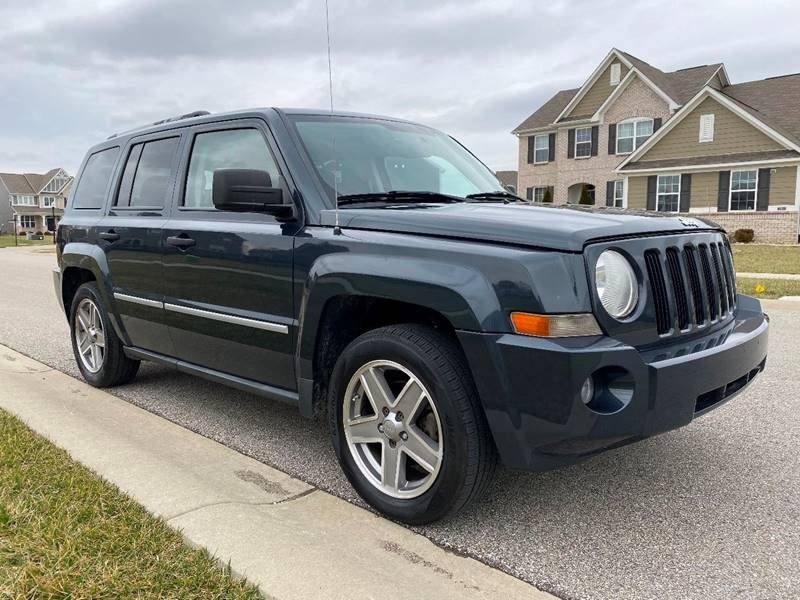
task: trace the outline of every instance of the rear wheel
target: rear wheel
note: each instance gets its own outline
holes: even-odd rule
[[[95,387],[108,387],[122,384],[132,380],[138,370],[140,363],[125,356],[122,343],[109,323],[108,312],[102,301],[95,283],[89,282],[79,287],[70,305],[70,325],[73,351],[79,368],[85,380]]]
[[[459,350],[452,340],[430,328],[417,325],[397,325],[371,331],[354,340],[341,355],[334,369],[329,397],[332,437],[337,456],[348,479],[363,498],[378,510],[400,521],[419,524],[436,520],[458,510],[482,492],[488,484],[495,469],[496,455],[471,378]]]

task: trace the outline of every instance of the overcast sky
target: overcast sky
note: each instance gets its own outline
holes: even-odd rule
[[[330,0],[335,108],[403,117],[435,126],[457,137],[494,169],[516,168],[517,144],[510,131],[557,90],[579,86],[614,45],[664,70],[723,61],[734,83],[800,71],[800,1],[750,2],[660,2],[636,0],[546,1],[395,0],[391,1]],[[255,106],[327,107],[329,100],[323,0],[1,0],[0,11],[0,171],[43,171],[59,165],[74,174],[87,147],[115,132],[192,110],[220,111]]]

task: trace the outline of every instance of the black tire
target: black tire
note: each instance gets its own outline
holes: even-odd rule
[[[345,475],[362,498],[377,510],[400,522],[417,525],[439,520],[458,511],[485,491],[492,479],[497,466],[497,453],[473,382],[460,349],[451,338],[425,326],[414,324],[403,324],[384,327],[363,334],[348,345],[335,364],[328,395],[328,415],[334,449]],[[359,468],[348,445],[344,430],[344,395],[351,377],[363,366],[375,360],[388,360],[403,366],[422,382],[434,400],[440,418],[443,441],[441,465],[434,481],[425,492],[414,498],[397,498],[385,493],[370,482]]]
[[[124,354],[123,345],[110,322],[108,315],[108,309],[99,293],[96,283],[90,282],[80,286],[76,292],[70,305],[69,323],[71,341],[76,362],[85,380],[91,385],[99,388],[117,386],[131,381],[137,373],[140,365],[140,361],[131,359]],[[98,308],[99,315],[105,337],[105,348],[102,364],[98,371],[93,372],[85,366],[80,356],[76,336],[77,309],[83,300],[89,300]]]

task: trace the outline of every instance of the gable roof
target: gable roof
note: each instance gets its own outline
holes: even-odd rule
[[[511,133],[517,133],[549,126],[556,126],[556,120],[560,123],[577,120],[577,117],[564,117],[563,115],[571,103],[577,104],[578,97],[588,89],[608,62],[616,58],[625,63],[635,74],[639,76],[675,108],[687,102],[697,94],[713,77],[718,72],[722,73],[723,81],[728,82],[723,63],[718,63],[681,69],[670,72],[665,72],[630,54],[613,48],[581,87],[576,89],[559,91],[546,103],[514,129]],[[586,115],[580,119],[593,117]]]
[[[727,86],[721,91],[724,95],[733,100],[738,106],[794,142],[800,146],[800,88],[800,74],[791,74],[786,76],[770,78]]]
[[[20,174],[16,173],[0,173],[0,179],[8,190],[10,194],[31,195],[39,194],[42,189],[62,168],[55,168],[43,174],[29,173]]]
[[[732,86],[728,86],[721,91],[709,86],[705,86],[654,134],[649,138],[637,149],[623,160],[614,171],[618,172],[639,168],[640,164],[639,159],[643,156],[698,106],[704,100],[709,97],[728,109],[751,125],[776,141],[797,156],[800,152],[800,141],[772,126],[759,116],[759,111],[752,107],[746,108],[739,102],[725,93]],[[783,105],[784,100],[770,100],[765,98],[769,93],[753,94],[753,98],[761,98],[763,108],[773,114],[777,107]],[[782,115],[782,122],[787,121],[786,117],[791,116],[791,111],[787,111],[787,115]]]

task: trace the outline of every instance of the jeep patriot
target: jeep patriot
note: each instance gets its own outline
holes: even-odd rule
[[[502,187],[491,171],[454,139],[428,127],[393,118],[302,110],[259,109],[225,114],[191,113],[111,137],[88,150],[57,232],[56,292],[68,318],[75,358],[85,380],[96,387],[114,386],[132,381],[142,360],[153,361],[258,395],[296,405],[302,415],[327,419],[334,450],[349,481],[369,504],[394,519],[415,525],[454,513],[486,489],[499,461],[512,468],[544,471],[684,425],[735,396],[765,368],[768,321],[756,299],[737,294],[730,247],[722,229],[699,219],[616,210],[533,206]]]

